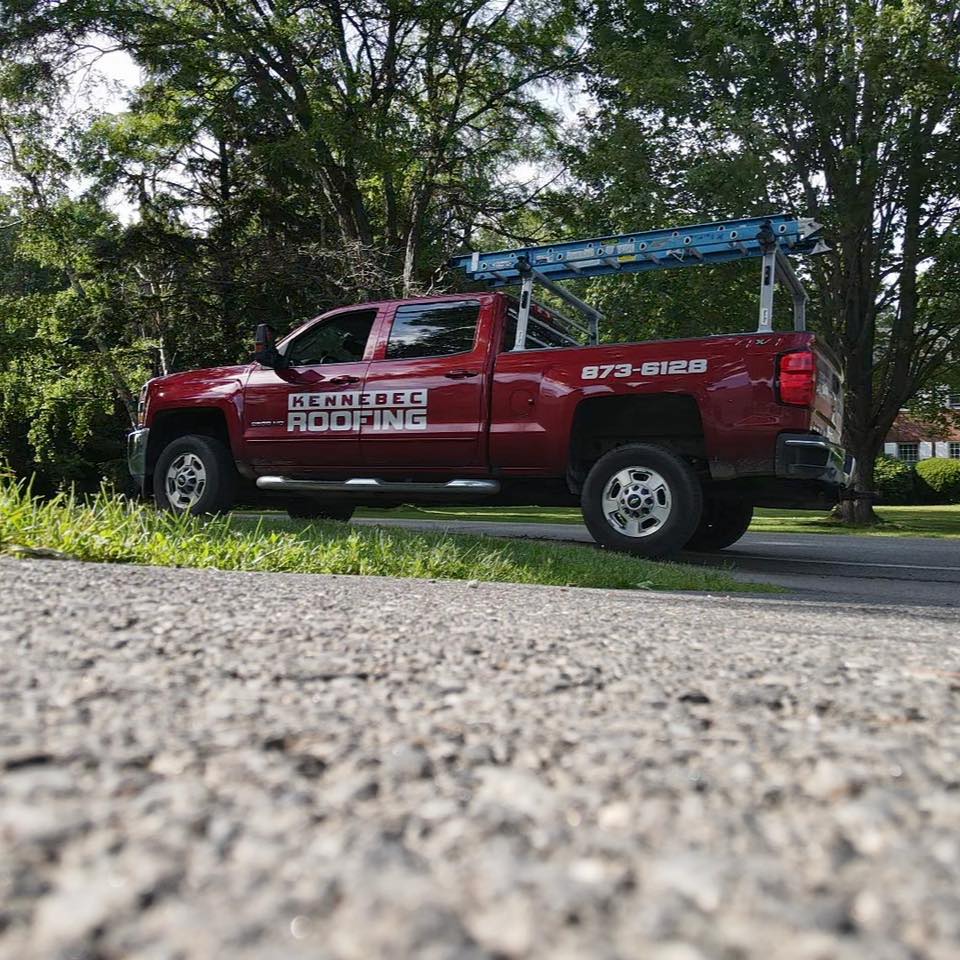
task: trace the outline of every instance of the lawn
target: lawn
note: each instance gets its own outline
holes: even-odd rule
[[[946,505],[926,506],[879,506],[875,508],[882,521],[878,526],[863,528],[849,528],[838,522],[825,513],[812,511],[759,509],[749,530],[755,532],[851,534],[874,536],[960,538],[960,505]]]
[[[864,528],[848,528],[821,511],[757,509],[750,531],[755,532],[851,534],[875,536],[919,536],[941,538],[960,538],[960,505],[943,506],[880,506],[875,509],[883,522],[876,527]],[[482,520],[495,522],[582,524],[581,512],[575,508],[551,507],[465,507],[425,508],[408,506],[394,510],[359,510],[357,517],[450,520]]]
[[[251,571],[369,575],[544,584],[623,589],[776,592],[776,588],[737,581],[723,570],[652,561],[576,545],[496,540],[486,537],[289,520],[280,516],[254,518],[235,515],[216,518],[177,516],[103,492],[89,501],[62,494],[46,502],[31,497],[23,485],[0,479],[0,555]]]
[[[528,523],[553,523],[582,524],[582,516],[579,508],[557,507],[508,506],[487,507],[475,506],[422,507],[407,505],[394,509],[362,508],[356,511],[355,517],[373,519],[380,518],[430,520],[450,520]]]

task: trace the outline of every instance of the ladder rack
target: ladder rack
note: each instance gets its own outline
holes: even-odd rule
[[[785,213],[768,216],[584,239],[505,250],[471,253],[451,258],[449,266],[463,270],[469,279],[501,286],[520,283],[521,291],[515,350],[524,348],[534,281],[540,284],[582,313],[589,322],[590,343],[597,343],[600,314],[555,281],[560,280],[611,276],[652,270],[696,266],[762,257],[759,333],[772,331],[774,283],[778,281],[792,293],[795,330],[805,330],[806,293],[786,255],[822,253],[829,249],[819,236],[821,225],[809,218],[799,218]]]

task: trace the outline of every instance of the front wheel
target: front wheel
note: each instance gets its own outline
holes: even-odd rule
[[[699,481],[690,464],[665,448],[647,444],[629,444],[610,451],[594,464],[583,486],[581,504],[585,523],[596,541],[606,547],[651,558],[663,557],[681,550],[696,530],[702,511],[702,495]]]
[[[724,549],[739,540],[746,532],[753,518],[754,505],[742,501],[705,498],[702,519],[693,535],[686,545],[686,549],[697,551],[710,551]]]
[[[205,514],[227,511],[232,506],[236,489],[237,473],[230,451],[217,439],[199,435],[187,435],[174,440],[163,449],[154,468],[153,487],[155,500],[158,508],[178,513]]]

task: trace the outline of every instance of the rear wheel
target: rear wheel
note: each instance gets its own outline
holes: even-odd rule
[[[232,506],[236,489],[237,473],[231,454],[224,444],[215,438],[198,435],[187,435],[174,440],[163,449],[156,463],[153,478],[154,497],[158,508],[179,513],[206,514],[226,511]]]
[[[697,476],[688,463],[665,448],[647,444],[629,444],[615,449],[604,455],[590,470],[582,490],[581,504],[585,522],[594,540],[606,547],[647,557],[661,557],[681,550],[697,528],[702,510],[702,494]]]
[[[691,550],[707,551],[724,549],[737,541],[746,533],[753,516],[753,505],[742,501],[705,498],[701,521],[685,548]]]
[[[350,504],[325,503],[309,500],[290,502],[287,506],[288,515],[292,519],[312,519],[348,522],[352,516],[356,507]]]

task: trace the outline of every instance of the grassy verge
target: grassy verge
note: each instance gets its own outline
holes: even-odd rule
[[[849,528],[826,514],[806,511],[763,509],[757,510],[750,530],[754,532],[850,534],[873,536],[960,538],[960,505],[935,506],[879,506],[874,509],[882,521],[878,526]]]
[[[0,479],[0,553],[24,556],[56,555],[80,560],[250,571],[374,575],[640,589],[773,592],[777,588],[738,582],[721,570],[649,561],[578,546],[495,540],[476,536],[459,536],[269,518],[256,520],[233,517],[207,519],[158,513],[151,508],[104,493],[85,501],[64,494],[46,502],[31,498],[23,485]]]
[[[960,505],[944,506],[880,506],[875,509],[883,522],[875,527],[848,528],[822,511],[758,509],[750,529],[754,532],[848,534],[878,536],[960,538]],[[453,520],[530,523],[582,524],[581,512],[576,508],[500,507],[457,507],[425,508],[406,506],[392,510],[365,509],[357,512],[358,517],[430,520]]]
[[[405,505],[396,509],[360,508],[355,515],[359,518],[379,519],[454,520],[524,523],[549,523],[582,524],[582,515],[578,508],[568,507],[504,506],[490,507],[474,506],[422,507],[414,505]]]

